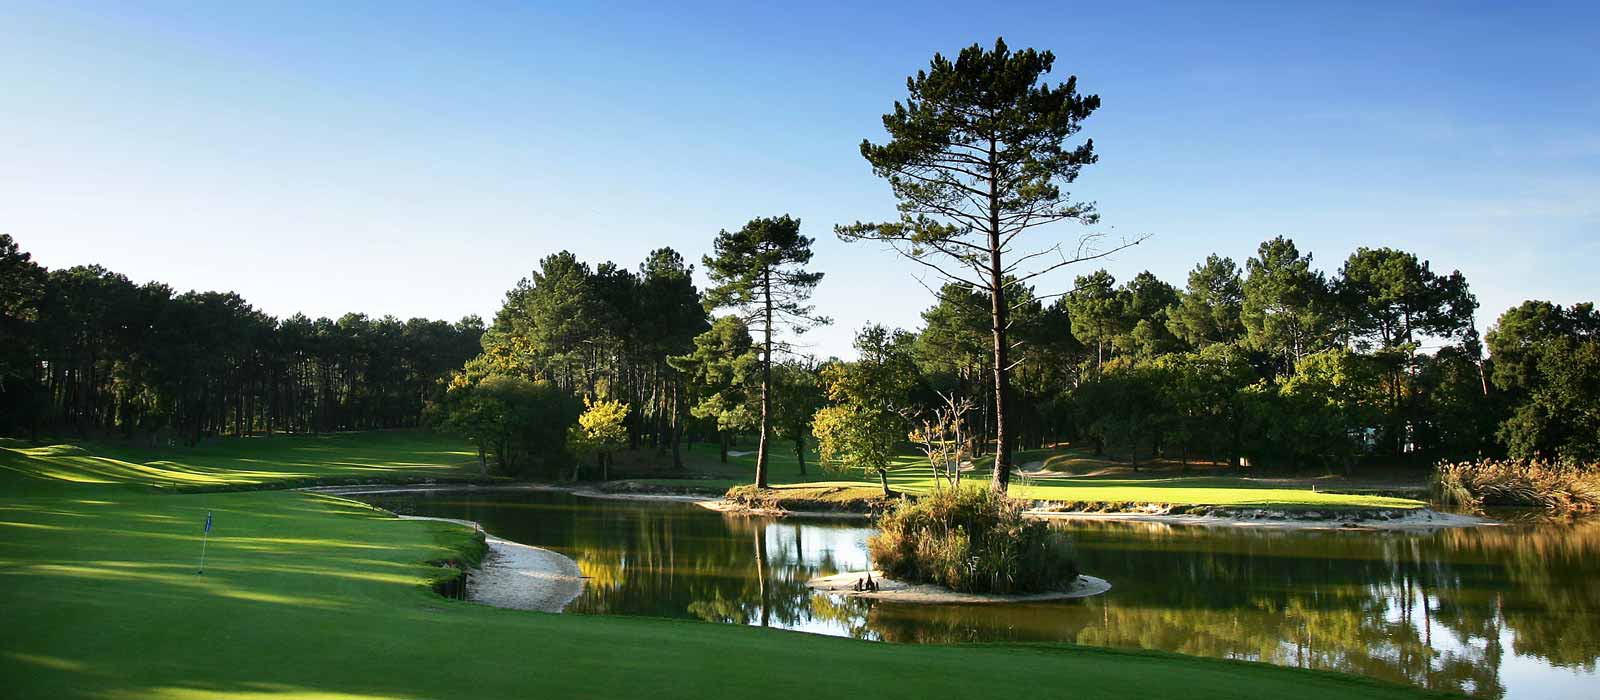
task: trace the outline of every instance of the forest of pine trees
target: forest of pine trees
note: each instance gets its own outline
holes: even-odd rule
[[[9,235],[0,235],[0,348],[0,432],[33,435],[48,433],[194,443],[211,436],[295,432],[308,433],[417,426],[425,404],[439,399],[444,390],[440,380],[478,353],[483,322],[473,315],[454,323],[416,318],[408,321],[349,313],[336,320],[298,315],[279,320],[255,309],[236,293],[178,292],[159,282],[136,285],[125,276],[95,265],[47,270],[34,263]]]
[[[594,266],[565,251],[547,256],[511,290],[489,327],[472,315],[456,323],[348,314],[336,320],[266,316],[233,293],[176,293],[159,282],[140,285],[97,266],[41,269],[8,236],[0,239],[0,333],[0,431],[21,435],[53,433],[195,442],[210,436],[406,427],[427,423],[471,438],[505,471],[564,468],[572,462],[561,437],[587,399],[625,403],[627,447],[654,450],[680,466],[683,441],[721,441],[759,430],[762,346],[739,316],[713,318],[683,256],[667,247],[654,251],[633,270],[607,261]],[[1214,254],[1195,266],[1181,287],[1144,272],[1120,282],[1104,269],[1077,277],[1072,293],[1037,299],[1028,284],[1012,286],[1012,428],[1023,448],[1068,441],[1133,463],[1155,458],[1288,468],[1352,468],[1368,460],[1390,464],[1505,455],[1594,459],[1600,450],[1600,317],[1589,303],[1566,307],[1532,300],[1508,311],[1481,337],[1473,318],[1478,305],[1460,272],[1440,273],[1411,253],[1385,248],[1356,250],[1329,276],[1290,239],[1266,240],[1243,264]],[[923,328],[890,334],[881,352],[901,356],[914,374],[893,402],[902,413],[940,402],[939,393],[969,398],[973,453],[993,449],[988,299],[980,292],[950,284],[922,314]],[[773,357],[770,433],[803,457],[828,366],[845,362],[787,353]]]

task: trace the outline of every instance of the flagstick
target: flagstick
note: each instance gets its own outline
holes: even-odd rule
[[[209,532],[211,528],[211,514],[208,512],[206,524],[204,530],[202,548],[199,567],[197,571],[197,575],[203,575],[206,547],[208,542]]]

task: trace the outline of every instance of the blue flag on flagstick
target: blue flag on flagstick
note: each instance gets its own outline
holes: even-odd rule
[[[208,512],[205,522],[204,529],[204,533],[209,533],[212,528],[212,513]]]

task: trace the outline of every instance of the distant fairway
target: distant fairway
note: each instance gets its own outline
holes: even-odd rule
[[[1416,509],[1427,505],[1415,499],[1322,491],[1233,476],[1175,475],[1170,471],[1110,476],[1076,476],[1049,474],[1028,478],[1013,478],[1009,492],[1017,498],[1074,503],[1126,503],[1293,509],[1322,508],[1361,508]],[[850,489],[850,495],[868,497],[881,492],[876,478],[861,474],[822,470],[813,456],[807,459],[806,474],[800,474],[798,462],[789,445],[781,443],[769,458],[769,476],[778,492],[794,488],[835,487]],[[730,457],[728,464],[719,463],[715,446],[697,445],[686,458],[688,473],[712,477],[690,481],[662,478],[642,479],[643,483],[665,486],[693,484],[707,491],[723,491],[730,487],[750,483],[754,475],[755,454]],[[920,493],[933,489],[933,480],[923,457],[909,453],[897,459],[888,479],[893,490]],[[1086,460],[1077,450],[1046,450],[1018,451],[1017,463],[1058,463],[1070,460],[1102,466],[1113,463],[1106,460]],[[988,482],[991,461],[978,459],[976,467],[962,479]]]

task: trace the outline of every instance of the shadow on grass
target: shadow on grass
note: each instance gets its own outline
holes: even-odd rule
[[[124,484],[176,488],[222,488],[342,478],[399,477],[428,478],[477,477],[476,454],[463,440],[421,431],[388,431],[380,433],[357,433],[316,436],[295,435],[222,439],[195,447],[153,447],[125,441],[90,441],[67,445],[31,446],[19,440],[0,440],[0,490],[19,477],[82,484]]]

